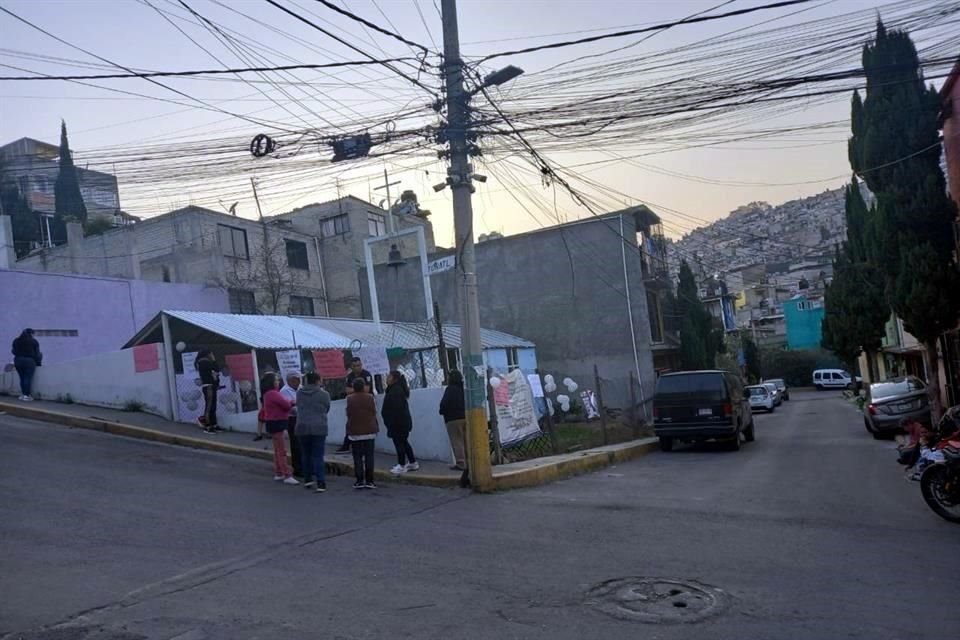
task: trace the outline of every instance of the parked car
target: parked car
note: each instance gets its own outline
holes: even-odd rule
[[[729,372],[717,370],[704,370],[664,374],[659,378],[653,400],[654,412],[654,429],[663,451],[672,451],[675,441],[693,442],[714,439],[728,440],[734,450],[739,450],[741,443],[741,433],[746,441],[751,442],[755,439],[754,426],[750,405],[741,380]]]
[[[900,423],[905,418],[912,418],[929,425],[931,421],[931,415],[926,384],[921,380],[911,375],[869,385],[865,400],[863,412],[865,428],[877,439],[900,432]]]
[[[778,388],[775,383],[769,382],[765,382],[761,385],[769,390],[774,401],[775,406],[780,406],[782,403],[782,396]]]
[[[753,385],[745,387],[745,393],[747,394],[751,410],[765,410],[772,413],[775,409],[776,403],[770,389],[765,385]]]
[[[789,401],[789,390],[787,385],[784,379],[777,378],[773,379],[764,380],[764,382],[769,383],[775,384],[777,388],[780,393],[782,400]]]
[[[838,369],[820,369],[813,372],[813,384],[818,390],[829,389],[853,389],[857,382],[861,382],[860,378],[855,378],[845,371]]]

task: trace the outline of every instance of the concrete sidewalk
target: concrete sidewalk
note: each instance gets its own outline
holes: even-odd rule
[[[267,460],[272,460],[272,447],[269,438],[254,442],[252,434],[227,431],[213,435],[204,433],[199,427],[170,421],[151,414],[45,401],[24,402],[8,397],[0,399],[0,412],[68,427],[89,429],[151,441]],[[537,485],[596,470],[612,464],[623,462],[655,450],[657,446],[656,438],[646,438],[626,443],[495,466],[493,470],[496,489],[509,489]],[[394,456],[376,453],[376,479],[438,487],[458,487],[461,471],[451,470],[446,463],[420,460],[421,470],[397,476],[388,473],[396,461]],[[352,456],[348,454],[333,454],[329,447],[326,459],[328,473],[353,476]]]

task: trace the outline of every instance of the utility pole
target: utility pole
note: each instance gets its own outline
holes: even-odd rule
[[[486,492],[493,490],[493,483],[485,405],[486,392],[480,332],[477,279],[474,254],[471,169],[469,162],[466,131],[469,124],[469,97],[464,88],[463,65],[460,55],[456,0],[441,0],[444,52],[444,69],[446,92],[448,125],[446,133],[449,144],[450,160],[447,183],[452,187],[457,263],[457,271],[461,281],[461,349],[465,387],[466,424],[468,447],[468,462],[471,484],[475,491]]]
[[[387,233],[388,237],[392,237],[395,233],[395,229],[392,211],[392,203],[390,191],[390,187],[401,184],[400,180],[389,182],[388,171],[385,165],[384,167],[384,184],[380,186],[375,187],[374,190],[378,190],[385,189],[386,195],[386,219]]]

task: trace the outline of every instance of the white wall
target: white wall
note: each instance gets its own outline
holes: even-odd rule
[[[443,387],[411,390],[410,406],[413,423],[413,429],[410,436],[410,442],[418,459],[452,461],[452,453],[444,422],[439,413],[439,404],[444,391]],[[329,425],[328,446],[339,446],[344,439],[346,418],[346,400],[337,400],[332,403],[328,421]],[[391,454],[395,453],[392,441],[388,438],[381,419],[380,424],[381,430],[376,439],[376,447],[377,451]],[[378,416],[384,395],[377,395]]]
[[[129,402],[136,401],[143,404],[143,411],[170,419],[170,400],[163,352],[159,353],[159,369],[136,374],[134,366],[133,349],[100,353],[96,355],[39,367],[36,372],[33,384],[34,396],[40,399],[65,401],[67,397],[80,404],[117,409],[124,409]],[[15,372],[2,375],[3,392],[19,396],[19,381]]]

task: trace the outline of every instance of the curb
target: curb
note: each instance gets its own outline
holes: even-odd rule
[[[522,463],[523,467],[498,471],[494,466],[493,487],[496,491],[538,486],[566,478],[591,472],[645,455],[658,449],[657,438],[645,438],[629,442],[575,453],[540,458]],[[51,423],[61,426],[98,431],[130,438],[269,461],[273,459],[272,452],[261,449],[241,446],[164,432],[149,428],[130,425],[101,418],[85,417],[0,401],[0,411],[9,415]],[[375,472],[376,479],[394,483],[443,488],[459,488],[459,477],[415,473],[397,477],[382,469]],[[337,475],[353,475],[353,465],[347,462],[328,458],[326,462],[327,470]]]

